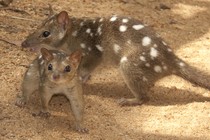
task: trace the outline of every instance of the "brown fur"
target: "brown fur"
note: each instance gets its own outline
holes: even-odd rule
[[[67,55],[58,51],[50,51],[42,47],[41,51],[41,55],[33,61],[26,73],[22,85],[23,93],[21,97],[17,99],[16,105],[21,106],[25,105],[29,100],[30,95],[36,90],[38,90],[40,94],[42,106],[41,110],[39,115],[44,116],[49,116],[50,114],[48,109],[48,105],[50,100],[54,94],[62,93],[67,97],[70,102],[71,106],[76,122],[76,130],[83,132],[87,132],[87,129],[83,125],[83,114],[84,110],[83,91],[81,82],[77,75],[77,71],[79,64],[81,60],[81,52],[79,51],[74,52],[70,55]]]
[[[147,92],[156,81],[166,76],[173,74],[177,75],[204,88],[210,89],[210,76],[199,70],[189,65],[177,57],[163,40],[149,27],[145,25],[138,20],[127,17],[122,17],[114,16],[109,18],[83,19],[78,19],[69,17],[66,12],[61,12],[52,18],[43,26],[27,37],[27,38],[23,43],[23,47],[33,47],[37,44],[45,44],[52,48],[62,50],[68,53],[77,49],[82,48],[84,57],[83,58],[79,69],[80,73],[80,76],[85,77],[105,58],[105,62],[109,60],[114,64],[118,64],[125,81],[135,98],[131,99],[122,99],[120,103],[123,105],[131,105],[142,104],[145,98],[147,98]],[[51,32],[51,36],[44,38],[38,38],[45,30],[49,30]],[[66,28],[66,23],[69,26]]]

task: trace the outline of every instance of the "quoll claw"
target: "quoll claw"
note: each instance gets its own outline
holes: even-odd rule
[[[38,116],[46,118],[48,118],[52,115],[48,112],[45,112],[41,111],[36,115]]]
[[[26,103],[25,99],[21,97],[18,97],[16,100],[15,105],[19,107],[24,107]]]
[[[144,101],[143,100],[139,100],[135,98],[131,99],[129,99],[121,98],[118,102],[120,106],[131,106],[142,105]]]
[[[86,128],[77,128],[76,130],[81,133],[88,133],[90,131]]]

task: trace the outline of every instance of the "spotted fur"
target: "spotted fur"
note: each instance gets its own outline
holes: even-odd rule
[[[40,94],[41,102],[42,107],[40,113],[37,115],[45,116],[49,116],[50,114],[48,109],[48,105],[53,95],[62,93],[68,98],[71,105],[72,111],[75,118],[76,130],[83,132],[87,132],[87,129],[83,125],[83,113],[84,109],[83,92],[82,85],[77,74],[77,70],[81,59],[81,52],[74,52],[70,55],[54,50],[50,51],[44,48],[41,49],[42,54],[35,59],[30,66],[26,72],[24,78],[22,85],[22,89],[23,91],[22,96],[17,98],[16,105],[21,107],[28,103],[30,97],[32,93],[38,90]]]
[[[128,86],[136,98],[131,99],[125,99],[121,101],[121,105],[128,105],[141,104],[144,98],[147,98],[147,92],[150,87],[153,86],[156,81],[166,76],[174,74],[200,86],[205,88],[210,89],[210,76],[199,70],[189,65],[174,54],[172,50],[151,28],[140,21],[129,17],[121,17],[116,15],[108,18],[100,18],[90,19],[85,18],[79,19],[71,17],[64,11],[63,11],[50,19],[54,21],[46,23],[41,29],[37,29],[33,34],[29,35],[23,43],[23,47],[32,46],[35,44],[46,44],[55,49],[60,49],[65,51],[68,53],[79,48],[83,49],[83,55],[84,57],[81,63],[79,71],[81,76],[84,76],[92,71],[102,60],[110,59],[115,64],[119,65],[125,81]],[[36,40],[39,35],[43,33],[43,31],[48,29],[59,32],[52,32],[52,36],[41,40]],[[56,36],[58,33],[63,33],[63,40]],[[62,23],[57,27],[58,21]],[[53,25],[49,23],[54,23]]]

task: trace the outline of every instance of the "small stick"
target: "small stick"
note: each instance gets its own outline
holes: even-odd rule
[[[2,41],[10,44],[13,45],[20,47],[20,45],[21,47],[20,42],[16,41],[13,41],[13,42],[6,39],[4,39],[0,38],[0,41]]]
[[[23,14],[30,15],[29,13],[23,10],[15,8],[9,7],[2,7],[4,8],[0,8],[0,10],[8,10],[12,11]]]
[[[2,17],[6,17],[14,19],[23,20],[34,22],[39,22],[36,20],[25,18],[14,16],[10,16],[6,15],[2,16],[4,15],[0,15]]]
[[[23,64],[18,65],[26,68],[29,68],[29,66],[24,64]]]

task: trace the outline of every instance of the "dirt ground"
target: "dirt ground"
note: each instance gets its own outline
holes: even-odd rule
[[[62,96],[56,96],[50,103],[50,109],[52,116],[48,119],[33,116],[32,113],[40,111],[40,101],[38,96],[34,94],[26,108],[19,108],[14,105],[17,94],[21,94],[21,83],[26,69],[23,65],[27,65],[37,56],[28,50],[24,50],[19,46],[13,45],[10,43],[20,44],[28,34],[34,30],[47,15],[48,11],[48,4],[52,5],[55,11],[67,10],[69,15],[77,17],[95,17],[99,16],[106,17],[114,14],[134,17],[153,27],[174,50],[177,55],[184,60],[194,66],[210,74],[210,62],[209,58],[210,52],[210,0],[123,0],[70,0],[66,1],[52,0],[36,0],[32,1],[24,0],[15,0],[8,8],[0,9],[0,140],[75,140],[79,139],[83,140],[134,140],[181,139],[186,140],[191,139],[210,140],[210,91],[191,84],[184,80],[175,76],[170,76],[160,80],[148,93],[150,101],[143,105],[132,107],[120,107],[116,101],[122,97],[128,98],[132,96],[122,79],[116,68],[100,65],[94,72],[91,78],[84,87],[85,105],[85,125],[90,130],[89,134],[79,134],[73,130],[74,122],[67,99]]]

